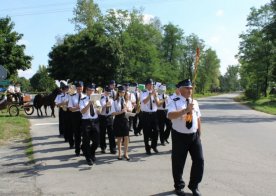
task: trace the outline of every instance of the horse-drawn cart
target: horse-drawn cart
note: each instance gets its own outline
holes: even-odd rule
[[[6,92],[2,92],[1,94],[0,92],[0,110],[4,110],[6,109],[10,116],[17,116],[19,115],[19,111],[23,110],[27,115],[32,115],[34,111],[34,107],[33,105],[31,96],[27,94],[23,95],[23,101],[14,101],[12,96],[8,95]]]

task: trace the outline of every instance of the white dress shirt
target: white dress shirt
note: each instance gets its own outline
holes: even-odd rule
[[[70,108],[75,108],[79,106],[80,100],[86,96],[86,95],[82,93],[81,92],[79,96],[79,93],[74,93],[74,94],[70,96],[68,104],[69,109]],[[81,110],[78,109],[74,112],[79,111]]]
[[[103,109],[102,108],[101,115],[107,116],[112,114],[111,110],[113,102],[114,102],[112,98],[112,97],[107,96],[103,95],[101,98],[100,103]],[[111,107],[109,107],[109,110],[107,114],[106,112],[106,107],[105,107],[107,102],[106,101],[108,97],[108,101],[111,103]]]
[[[155,96],[151,95],[152,109],[150,107],[150,99],[145,105],[143,101],[144,100],[148,97],[149,93],[149,92],[147,89],[145,92],[144,90],[141,94],[140,100],[141,102],[141,111],[144,112],[156,112],[157,110],[157,104],[154,99],[154,97]]]
[[[90,111],[90,109],[89,109],[84,113],[82,115],[82,119],[97,119],[98,117],[97,111],[96,109],[99,105],[100,107],[100,103],[99,101],[95,101],[97,102],[93,104],[94,110],[94,116],[91,116]],[[82,98],[79,105],[80,106],[80,110],[84,109],[89,103],[90,99],[90,98],[91,97],[87,96],[83,98]]]
[[[122,97],[119,97],[119,99],[114,101],[111,108],[111,113],[117,112],[121,112],[122,110],[121,103],[121,99],[123,99]],[[126,105],[127,109],[127,110],[131,111],[133,109],[131,101],[128,100],[127,103],[124,99],[124,103]]]
[[[187,134],[196,132],[198,128],[198,118],[202,117],[201,116],[198,103],[196,100],[193,100],[194,108],[192,112],[193,119],[192,120],[192,126],[189,130],[186,126],[186,123],[185,118],[186,114],[176,119],[172,119],[172,125],[173,129],[181,133],[185,133]],[[186,98],[180,95],[180,96],[175,97],[174,100],[171,101],[168,106],[168,114],[171,112],[182,110],[187,108],[187,103]]]

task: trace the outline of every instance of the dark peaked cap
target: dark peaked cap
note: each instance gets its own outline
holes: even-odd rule
[[[124,86],[119,86],[118,89],[119,92],[125,92],[125,90]]]
[[[153,80],[152,79],[148,79],[145,81],[145,85],[150,84],[154,84]]]
[[[82,87],[83,86],[83,82],[81,81],[74,81],[74,85],[77,87]]]
[[[107,85],[104,90],[107,92],[111,92],[111,90]]]
[[[92,83],[88,83],[86,86],[86,88],[93,89],[95,90],[96,88],[95,84]]]
[[[192,84],[191,80],[190,79],[186,79],[184,80],[179,82],[178,85],[179,87],[177,88],[184,87],[193,87]]]

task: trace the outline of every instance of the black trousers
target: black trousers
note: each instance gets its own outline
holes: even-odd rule
[[[74,132],[73,128],[72,124],[73,126],[73,121],[71,121],[72,117],[72,115],[73,115],[71,111],[69,111],[69,109],[64,113],[66,113],[65,126],[65,133],[67,134],[65,134],[70,146],[70,147],[74,146]]]
[[[90,159],[95,156],[95,152],[98,146],[98,140],[99,128],[99,124],[98,119],[82,119],[82,150],[84,155],[86,159]],[[92,144],[89,143],[92,141]]]
[[[185,187],[185,184],[182,177],[188,151],[190,153],[192,161],[192,165],[190,175],[190,180],[189,185],[193,188],[197,188],[198,184],[201,182],[203,175],[204,165],[204,161],[201,141],[198,132],[196,133],[190,134],[186,134],[180,133],[174,130],[172,130],[172,170],[174,182],[174,187],[177,189],[181,189]]]
[[[158,133],[158,126],[157,113],[155,112],[142,112],[142,123],[144,138],[145,148],[147,152],[148,150],[149,152],[150,148],[155,148],[157,147]],[[149,140],[151,137],[151,145],[149,145]]]
[[[107,146],[106,143],[106,133],[108,134],[109,144],[110,151],[116,151],[116,146],[114,133],[113,128],[113,117],[111,115],[107,116],[101,115],[99,116],[100,130],[100,146],[102,150],[105,150]]]
[[[60,135],[64,135],[64,128],[65,130],[62,117],[63,110],[60,108],[59,109],[59,133]]]
[[[140,112],[134,116],[133,119],[133,124],[134,134],[137,134],[141,132],[142,128],[142,122],[141,124],[142,116],[142,112]]]
[[[157,110],[158,123],[159,127],[159,136],[161,144],[163,144],[166,139],[168,139],[167,135],[169,135],[168,131],[169,129],[167,124],[169,124],[169,118],[168,120],[166,116],[167,114],[167,110]],[[166,126],[166,132],[167,132],[165,137],[165,124]]]
[[[75,151],[79,153],[80,152],[81,138],[81,122],[82,114],[78,111],[76,112],[72,112],[71,115],[71,121],[70,119],[72,126],[72,128],[71,128],[73,132],[75,143]]]
[[[67,109],[67,111],[64,111],[64,110],[60,108],[59,113],[60,111],[60,124],[61,130],[63,133],[65,141],[68,141],[70,145],[74,143],[70,128],[70,113]]]

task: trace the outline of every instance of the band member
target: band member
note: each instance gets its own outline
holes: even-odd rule
[[[92,95],[93,90],[95,90],[95,85],[89,84],[86,87],[86,95],[85,97],[81,99],[79,106],[80,106],[80,110],[82,114],[82,150],[85,157],[88,165],[92,165],[96,161],[95,152],[98,146],[98,139],[99,129],[98,114],[100,111],[96,109],[100,104],[90,99],[91,93]],[[89,143],[92,141],[92,144]]]
[[[123,86],[119,86],[118,89],[118,93],[116,98],[113,103],[112,108],[112,113],[115,117],[113,126],[115,135],[117,139],[118,153],[118,160],[122,160],[121,145],[122,147],[122,140],[124,140],[124,158],[129,161],[130,159],[128,155],[129,132],[129,127],[128,120],[126,116],[126,112],[131,112],[133,108],[131,102],[128,98],[129,98],[125,92],[125,90]]]
[[[146,90],[141,93],[141,102],[142,120],[142,124],[144,137],[145,149],[147,154],[151,156],[151,150],[152,148],[155,153],[159,152],[157,148],[158,132],[158,125],[157,112],[156,114],[157,109],[157,105],[159,105],[159,100],[157,94],[157,92],[155,92],[154,87],[153,80],[151,79],[147,79],[145,83]],[[151,145],[149,145],[149,140],[151,137]]]
[[[81,136],[81,123],[82,113],[81,115],[79,104],[80,104],[80,100],[86,96],[83,93],[83,82],[81,81],[75,81],[74,83],[77,92],[71,95],[69,100],[68,107],[71,112],[71,116],[70,121],[72,125],[71,130],[73,131],[75,142],[75,152],[76,156],[79,156],[80,154]]]
[[[166,86],[164,85],[160,85],[159,88],[159,92],[158,97],[160,101],[160,106],[159,104],[157,112],[159,129],[159,134],[161,145],[165,146],[165,140],[167,140],[167,138],[170,132],[171,126],[171,122],[167,117],[167,110],[166,106],[168,105],[168,101],[169,101],[168,95],[164,94],[166,93]],[[166,126],[166,132],[165,129],[165,124]]]
[[[140,92],[138,87],[138,83],[134,83],[133,86],[135,87],[135,91],[133,92],[132,92],[134,99],[133,103],[132,101],[133,107],[134,108],[132,112],[137,114],[133,117],[133,124],[134,134],[135,136],[142,135],[141,132],[142,128],[141,117],[142,113],[140,111]]]
[[[111,107],[113,103],[113,101],[112,97],[110,97],[111,90],[108,86],[106,87],[105,88],[104,94],[101,98],[100,102],[102,107],[102,111],[100,115],[99,114],[100,132],[100,142],[101,152],[104,153],[105,153],[106,147],[106,131],[108,135],[110,152],[113,154],[116,154],[116,147],[115,138],[113,130],[113,118],[111,110]]]
[[[115,89],[116,85],[116,84],[115,80],[111,80],[109,83],[109,88],[111,89],[110,96],[110,98],[111,96],[113,100],[115,100],[116,96],[117,93]]]
[[[179,82],[179,90],[181,95],[177,97],[169,104],[168,109],[168,116],[172,121],[173,126],[172,135],[172,170],[174,182],[175,192],[178,195],[185,195],[183,189],[185,186],[182,176],[185,163],[188,152],[191,156],[192,161],[192,165],[190,175],[190,181],[188,187],[192,192],[194,196],[199,196],[201,195],[198,188],[198,184],[202,181],[204,166],[204,161],[201,141],[200,136],[201,123],[200,119],[201,115],[199,108],[198,102],[191,99],[192,91],[192,82],[188,79]]]
[[[168,118],[167,117],[168,123],[166,123],[166,128],[164,134],[164,140],[168,145],[169,143],[168,138],[169,138],[172,128],[172,123],[170,119]],[[174,93],[169,95],[168,98],[168,102],[167,106],[170,105],[171,101],[172,101],[179,96],[180,96],[179,87],[178,85],[180,84],[177,84],[175,85],[176,89],[175,87],[175,91]]]
[[[65,140],[65,142],[69,142],[70,148],[73,148],[74,144],[73,136],[70,135],[70,128],[68,123],[69,121],[69,113],[67,107],[67,106],[69,99],[68,91],[69,87],[65,83],[61,82],[60,84],[61,92],[62,90],[61,94],[58,95],[55,100],[56,106],[59,107],[59,111],[60,135],[64,134],[63,135]]]
[[[135,99],[133,92],[130,92],[129,89],[130,85],[129,83],[125,83],[124,86],[125,92],[128,97],[128,100],[130,100],[132,104],[133,108],[135,104],[136,104]],[[134,128],[133,128],[132,124],[133,126],[133,117],[129,116],[128,121],[129,119],[129,128],[131,132],[132,132]]]

